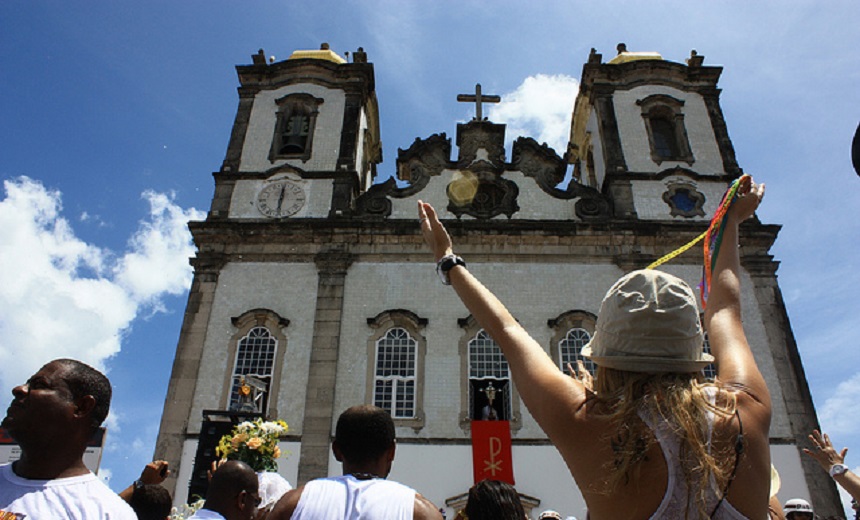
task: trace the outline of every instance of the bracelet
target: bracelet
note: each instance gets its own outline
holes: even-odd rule
[[[437,262],[436,269],[437,273],[440,277],[444,285],[451,285],[449,276],[449,272],[454,266],[458,265],[466,267],[465,261],[459,256],[451,254],[443,257]]]

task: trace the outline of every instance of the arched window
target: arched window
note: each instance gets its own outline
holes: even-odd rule
[[[694,161],[684,123],[684,115],[682,111],[684,105],[684,101],[662,94],[654,94],[636,102],[641,108],[651,149],[651,156],[653,161],[660,165],[663,161],[682,161],[691,165]]]
[[[426,352],[426,341],[420,332],[427,325],[427,320],[419,317],[410,311],[401,309],[386,310],[375,317],[367,319],[367,324],[376,331],[368,338],[367,362],[367,393],[369,402],[388,411],[398,426],[408,426],[417,430],[424,426],[423,398],[424,382],[424,360]]]
[[[511,378],[508,363],[499,346],[477,322],[472,315],[457,321],[464,332],[459,341],[459,349],[461,364],[461,411],[459,423],[463,431],[468,431],[473,420],[494,419],[510,421],[510,427],[514,432],[522,428],[522,419],[520,409],[520,400],[516,389]],[[491,395],[493,404],[489,405]]]
[[[393,418],[414,418],[416,409],[415,402],[417,351],[417,343],[404,328],[392,328],[376,342],[375,371],[373,399],[373,404],[390,412]]]
[[[550,355],[558,364],[560,369],[565,373],[569,373],[568,363],[576,370],[578,360],[582,360],[586,369],[594,376],[596,367],[592,362],[581,355],[582,348],[589,342],[595,329],[596,316],[590,312],[579,310],[564,312],[556,318],[548,320],[548,324],[554,331],[550,346]]]
[[[267,408],[269,393],[277,347],[277,341],[266,327],[254,327],[243,337],[239,341],[236,351],[228,410],[263,413]],[[245,393],[240,390],[242,386],[249,387]],[[256,388],[257,384],[262,384],[264,388]]]
[[[482,328],[469,343],[469,390],[471,406],[470,415],[472,420],[510,420],[511,414],[511,391],[509,366],[500,348],[490,336]]]
[[[586,369],[593,375],[595,372],[595,366],[593,362],[581,355],[582,348],[590,341],[591,337],[590,333],[584,329],[579,327],[570,329],[564,339],[559,343],[560,361],[560,367],[562,371],[568,371],[568,365],[576,369],[578,361],[582,361]]]
[[[298,158],[304,161],[310,158],[315,123],[319,108],[323,100],[306,94],[293,94],[280,98],[275,102],[278,106],[275,132],[270,153],[270,160],[290,158]]]
[[[225,392],[222,397],[220,409],[225,410],[261,413],[269,417],[278,417],[277,398],[280,387],[280,378],[276,376],[282,371],[287,340],[282,330],[289,325],[289,320],[282,318],[269,309],[254,309],[230,320],[237,331],[231,339],[228,349],[228,358],[233,362],[225,376],[224,384]]]

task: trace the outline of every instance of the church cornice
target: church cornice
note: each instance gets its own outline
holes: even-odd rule
[[[447,229],[458,245],[458,253],[476,262],[520,262],[524,261],[612,263],[626,270],[642,268],[702,233],[708,224],[704,221],[648,222],[613,219],[609,222],[535,221],[498,219],[488,220],[445,220]],[[358,221],[315,219],[297,219],[280,223],[264,222],[190,222],[189,226],[199,251],[191,264],[217,270],[230,262],[307,262],[321,259],[320,254],[327,252],[331,261],[363,261],[421,262],[427,260],[427,254],[416,220]],[[742,224],[742,263],[752,273],[773,274],[779,264],[768,254],[782,226],[764,225],[753,219]],[[701,249],[697,247],[675,259],[679,264],[702,264]]]
[[[722,72],[722,66],[692,66],[664,60],[648,60],[646,61],[636,61],[620,64],[588,63],[584,65],[580,90],[580,94],[588,96],[608,90],[628,90],[645,85],[661,85],[673,87],[683,91],[705,91],[714,90]]]
[[[366,96],[375,91],[374,66],[370,63],[349,63],[339,64],[315,59],[296,59],[283,61],[271,64],[240,65],[236,67],[240,85],[239,89],[240,95],[252,95],[263,90],[271,90],[294,84],[314,84],[328,88],[345,90],[349,93],[359,93]]]

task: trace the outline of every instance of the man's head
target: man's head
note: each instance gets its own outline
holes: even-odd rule
[[[784,504],[783,509],[787,520],[812,520],[814,517],[814,512],[812,506],[804,499],[795,498],[789,500]]]
[[[361,405],[349,408],[341,414],[337,422],[333,449],[337,460],[355,466],[361,467],[375,464],[381,462],[386,462],[388,466],[385,475],[378,475],[384,477],[390,469],[390,463],[393,458],[395,442],[395,430],[393,421],[389,413],[382,409],[371,405]]]
[[[26,438],[36,439],[44,437],[46,426],[53,424],[64,435],[73,435],[77,438],[88,438],[105,420],[110,406],[111,394],[110,382],[104,374],[86,364],[70,359],[57,359],[46,364],[24,384],[14,388],[12,392],[14,397],[2,424],[19,443]]]
[[[204,508],[217,512],[229,520],[251,520],[261,500],[259,493],[257,475],[249,465],[241,461],[231,460],[221,464],[212,475],[208,489]]]
[[[170,513],[172,506],[172,501],[169,492],[163,486],[156,484],[145,484],[139,487],[135,487],[130,501],[130,505],[137,515],[138,520],[165,520]]]

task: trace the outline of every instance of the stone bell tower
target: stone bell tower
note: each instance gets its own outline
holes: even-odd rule
[[[286,60],[276,62],[260,50],[250,65],[237,66],[239,105],[222,169],[214,174],[215,192],[206,221],[189,223],[198,251],[192,262],[195,272],[177,349],[156,450],[157,456],[176,464],[179,483],[167,482],[175,488],[177,502],[185,495],[204,413],[246,409],[241,391],[245,378],[255,383],[254,405],[259,415],[290,418],[292,438],[303,440],[303,450],[290,460],[294,464],[304,456],[307,478],[326,475],[334,382],[333,358],[339,335],[337,318],[349,255],[338,248],[318,247],[304,240],[313,232],[302,223],[314,220],[337,221],[371,185],[381,154],[378,111],[372,66],[361,48],[352,54],[350,62],[323,44],[319,50],[296,51]],[[286,377],[285,370],[304,372],[304,378]]]

